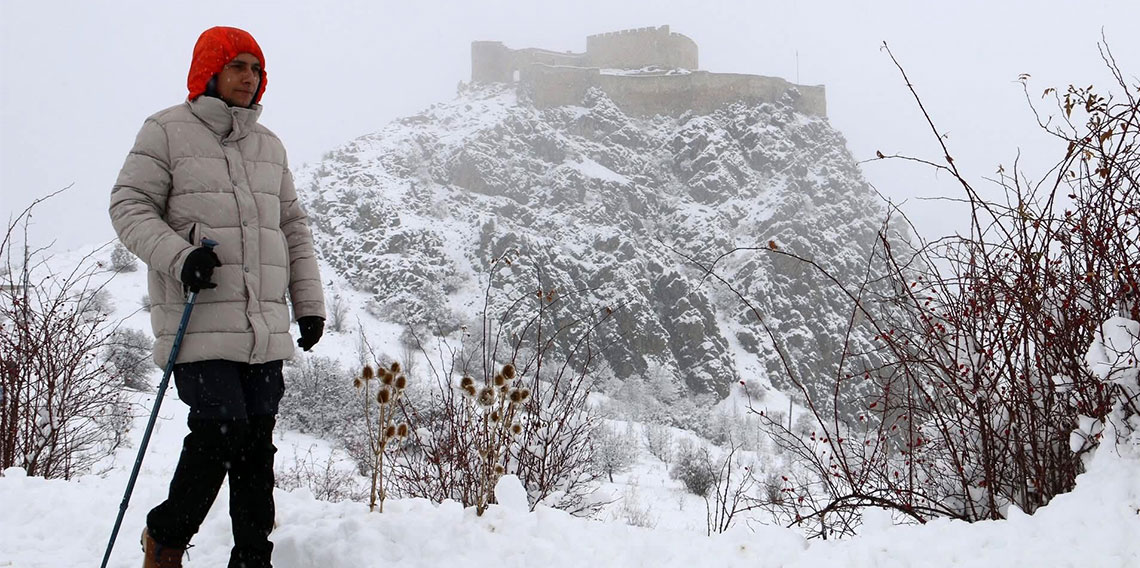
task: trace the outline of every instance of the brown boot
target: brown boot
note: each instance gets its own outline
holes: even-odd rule
[[[182,568],[182,559],[185,549],[176,548],[164,546],[153,539],[150,535],[148,530],[144,528],[142,535],[142,545],[144,553],[144,561],[143,568]]]

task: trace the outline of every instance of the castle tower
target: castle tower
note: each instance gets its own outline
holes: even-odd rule
[[[474,41],[472,45],[471,53],[472,63],[472,73],[471,78],[473,83],[509,82],[513,80],[514,63],[512,50],[506,47],[502,42],[494,41]]]
[[[637,69],[653,66],[698,70],[698,48],[693,40],[679,33],[670,33],[670,27],[666,26],[641,28],[587,36],[587,59],[591,66],[602,68]]]

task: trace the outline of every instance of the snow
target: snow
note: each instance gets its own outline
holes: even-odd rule
[[[726,567],[909,566],[918,568],[1015,566],[1140,567],[1140,454],[1130,442],[1117,445],[1113,422],[1103,425],[1102,441],[1073,492],[1059,496],[1032,516],[1010,510],[1009,520],[971,523],[941,519],[922,525],[897,525],[889,511],[868,510],[859,536],[839,541],[806,540],[793,529],[748,522],[739,524],[725,533],[706,536],[703,523],[704,505],[699,498],[678,492],[658,461],[643,454],[632,470],[603,486],[605,492],[646,508],[656,528],[629,526],[611,509],[593,521],[541,506],[529,512],[524,491],[515,477],[506,475],[495,488],[498,501],[481,516],[455,502],[434,503],[421,499],[388,499],[383,513],[369,512],[366,503],[317,501],[308,490],[276,490],[277,525],[271,537],[275,544],[274,565],[280,568],[325,567],[568,567],[595,566],[636,567],[709,566]],[[27,477],[21,469],[11,468],[0,473],[0,567],[47,568],[94,565],[104,552],[154,394],[134,394],[132,402],[139,411],[130,436],[133,446],[119,450],[103,475],[81,476],[68,481]],[[110,563],[114,568],[135,567],[142,563],[138,540],[148,509],[164,499],[186,429],[187,410],[171,388],[166,397]],[[183,564],[189,568],[225,566],[231,544],[227,489],[223,488]],[[275,435],[278,471],[286,469],[307,446],[323,457],[330,451],[325,443],[304,434],[279,430]],[[142,271],[118,276],[114,285],[119,314],[135,310],[127,299],[140,292],[138,284],[146,275]],[[354,312],[350,321],[363,321],[378,350],[389,349],[396,329],[372,327],[366,314]],[[353,342],[333,337],[317,346],[318,352],[349,361],[355,356]],[[1110,321],[1103,336],[1124,348],[1130,322]],[[133,313],[127,322],[141,324],[145,314]]]
[[[305,491],[276,491],[278,525],[274,532],[274,565],[279,568],[334,567],[542,566],[546,568],[593,566],[747,566],[752,567],[867,566],[960,567],[975,566],[1140,566],[1140,515],[1140,477],[1135,474],[1140,462],[1106,443],[1096,452],[1089,471],[1078,478],[1076,491],[1060,496],[1033,516],[1012,514],[1009,520],[974,524],[939,519],[924,526],[892,525],[888,511],[868,510],[864,533],[847,541],[806,541],[791,529],[767,526],[737,527],[719,536],[673,529],[649,529],[578,518],[544,507],[528,513],[518,479],[503,478],[495,492],[504,505],[492,505],[482,517],[454,502],[434,503],[419,499],[387,501],[383,513],[370,513],[365,503],[316,501]],[[0,567],[28,568],[91,565],[102,555],[129,471],[131,450],[123,451],[114,470],[104,477],[88,476],[66,481],[25,477],[19,468],[7,469],[0,478]],[[147,457],[111,561],[113,567],[139,566],[141,553],[136,543],[147,509],[162,498],[177,455],[186,409],[176,401],[168,400]],[[189,568],[225,565],[230,544],[226,491],[224,487],[184,563]],[[286,432],[276,445],[285,446],[290,435]]]
[[[568,162],[569,166],[579,171],[588,177],[592,177],[621,184],[628,184],[630,180],[626,176],[619,174],[589,158],[584,158],[580,161],[572,162]]]
[[[1121,317],[1113,317],[1104,323],[1097,332],[1097,336],[1086,357],[1089,368],[1103,380],[1125,385],[1135,383],[1140,369],[1136,362],[1140,360],[1140,323]]]

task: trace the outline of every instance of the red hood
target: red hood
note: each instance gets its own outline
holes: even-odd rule
[[[259,86],[252,102],[258,103],[265,90],[267,80],[265,59],[259,46],[252,36],[246,31],[231,27],[213,27],[202,33],[195,45],[187,83],[189,92],[188,100],[192,100],[206,92],[209,80],[221,71],[223,67],[241,53],[249,53],[257,57],[261,64],[262,71]]]

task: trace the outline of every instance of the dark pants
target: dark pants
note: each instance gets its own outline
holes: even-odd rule
[[[213,503],[224,479],[229,475],[230,511],[234,541],[229,568],[269,568],[273,544],[267,539],[273,527],[275,512],[272,490],[274,486],[273,462],[276,449],[271,440],[277,408],[284,391],[281,361],[257,365],[218,360],[175,365],[174,376],[180,398],[190,406],[188,424],[190,432],[185,438],[181,455],[172,479],[167,500],[149,512],[146,525],[153,539],[166,546],[185,548],[196,533]]]

